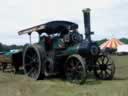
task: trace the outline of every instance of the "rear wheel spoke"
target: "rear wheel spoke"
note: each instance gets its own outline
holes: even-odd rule
[[[29,55],[27,55],[26,58],[30,60],[32,60],[32,57]]]
[[[72,58],[70,62],[71,67],[74,67],[74,62]]]
[[[32,66],[32,64],[25,64],[25,66]]]
[[[32,67],[27,74],[28,74],[29,77],[33,72],[34,70],[34,68]]]
[[[41,71],[41,67],[42,59],[40,59],[41,57],[40,58],[41,55],[38,53],[44,52],[39,50],[42,50],[39,48],[42,48],[38,45],[33,45],[26,47],[26,49],[24,50],[23,59],[23,65],[25,74],[26,74],[30,77],[36,80],[40,79],[42,73],[39,71]],[[44,57],[42,56],[44,58],[46,57],[44,55]],[[43,55],[45,54],[41,54]]]

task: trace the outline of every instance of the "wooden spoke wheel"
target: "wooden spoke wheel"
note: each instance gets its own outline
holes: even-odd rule
[[[45,54],[42,47],[36,44],[34,45],[32,45],[25,48],[23,56],[23,65],[25,74],[30,77],[36,80],[41,79],[39,78],[43,77],[43,73],[42,75],[43,71],[43,65],[42,67],[43,62],[44,57],[45,59]]]
[[[115,65],[113,61],[110,56],[106,55],[102,55],[98,57],[98,59],[96,63],[96,67],[94,71],[94,73],[96,77],[97,78],[103,80],[111,80],[113,78],[115,71]]]
[[[86,79],[87,74],[86,73],[85,62],[81,56],[79,55],[73,55],[69,57],[66,62],[65,67],[65,73],[66,79],[70,82],[80,84],[84,83]]]

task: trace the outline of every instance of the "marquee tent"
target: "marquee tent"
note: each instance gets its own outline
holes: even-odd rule
[[[117,47],[117,52],[119,53],[124,52],[128,53],[128,45],[126,44],[122,45],[121,45]]]
[[[109,48],[117,49],[117,47],[124,44],[124,43],[119,40],[115,38],[113,38],[109,40],[100,45],[101,50],[102,49]]]

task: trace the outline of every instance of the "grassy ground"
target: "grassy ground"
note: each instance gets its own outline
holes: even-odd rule
[[[6,73],[0,72],[0,96],[128,96],[128,56],[113,56],[114,59],[116,64],[116,73],[113,81],[103,81],[92,79],[88,79],[86,83],[83,85],[77,85],[69,83],[68,82],[57,79],[52,79],[37,81],[32,80],[29,78],[23,75],[15,75],[12,73]]]

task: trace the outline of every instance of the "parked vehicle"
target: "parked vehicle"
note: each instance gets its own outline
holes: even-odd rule
[[[36,80],[49,76],[57,74],[60,74],[66,77],[66,79],[70,81],[70,82],[79,83],[79,84],[84,83],[87,78],[87,73],[93,71],[94,71],[95,76],[99,79],[104,79],[104,80],[113,78],[115,71],[115,66],[111,58],[106,55],[101,53],[100,49],[96,42],[95,42],[91,40],[91,36],[94,32],[91,32],[90,23],[90,9],[85,9],[87,10],[83,10],[84,17],[85,31],[85,39],[83,39],[83,35],[78,32],[78,24],[68,21],[53,21],[43,24],[35,26],[34,27],[19,31],[18,33],[19,35],[28,34],[30,37],[30,45],[26,46],[23,51],[23,65],[25,74],[30,77]],[[35,44],[31,44],[31,33],[36,31],[39,35],[39,40],[40,41]],[[43,33],[47,33],[44,36]]]
[[[7,52],[3,52],[0,56],[0,66],[3,72],[4,71],[5,71],[9,65],[9,68],[7,69],[11,69],[11,70],[16,72],[17,71],[18,71],[20,66],[22,66],[22,59],[21,61],[22,55],[22,50],[16,49],[12,49],[14,50],[11,50]]]

